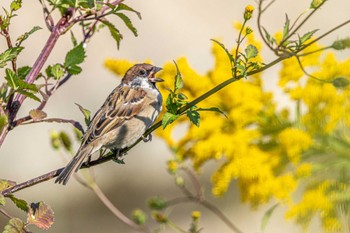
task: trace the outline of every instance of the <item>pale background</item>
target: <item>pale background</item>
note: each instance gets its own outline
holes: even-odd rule
[[[149,0],[147,1],[125,1],[131,6],[141,12],[143,18],[140,22],[135,15],[131,17],[140,35],[135,38],[124,26],[120,26],[124,36],[119,52],[107,29],[97,34],[88,45],[86,61],[83,65],[83,72],[63,86],[50,100],[45,110],[50,117],[59,117],[83,121],[82,116],[74,103],[78,103],[95,112],[103,102],[108,94],[120,81],[102,66],[106,57],[129,59],[135,61],[153,60],[154,64],[161,66],[165,63],[181,56],[186,56],[194,68],[205,73],[214,63],[210,54],[211,38],[221,38],[228,45],[233,45],[238,34],[232,28],[233,21],[242,19],[242,13],[247,3],[256,6],[255,1],[231,0],[212,1],[208,0]],[[165,163],[171,156],[164,143],[156,138],[150,143],[141,143],[129,153],[125,160],[127,165],[120,165],[110,162],[94,168],[98,184],[115,205],[128,215],[136,208],[147,209],[145,202],[148,197],[159,195],[170,199],[179,196],[180,192],[173,183],[172,177],[167,174]],[[16,193],[18,197],[34,202],[43,200],[54,209],[56,222],[48,232],[134,232],[113,216],[103,205],[91,191],[85,188],[72,179],[65,188],[50,181]],[[67,161],[50,147],[48,132],[53,129],[72,131],[70,126],[59,124],[38,124],[18,127],[8,135],[0,151],[0,177],[21,182],[63,166]],[[203,167],[201,178],[208,197],[221,208],[224,213],[244,232],[249,233],[261,232],[260,227],[263,214],[270,205],[264,206],[257,211],[252,211],[249,206],[241,204],[239,193],[234,184],[223,198],[210,198],[210,173],[216,166],[212,163]],[[24,8],[17,14],[21,16],[14,19],[11,33],[16,37],[36,25],[45,29],[34,34],[24,45],[28,46],[18,61],[19,65],[32,65],[48,37],[48,32],[45,27],[39,1],[24,1]],[[350,0],[333,0],[325,4],[324,9],[315,15],[309,24],[303,28],[303,32],[316,28],[321,28],[323,32],[348,19],[350,10]],[[310,1],[300,0],[278,0],[263,20],[265,26],[272,32],[283,26],[286,11],[292,19],[309,6]],[[265,231],[271,233],[285,233],[300,232],[300,228],[284,220],[283,210],[279,209],[274,215]],[[200,223],[203,228],[202,232],[231,232],[213,213],[203,213]],[[188,230],[191,210],[205,210],[194,204],[183,204],[174,209],[171,216],[179,215],[174,219],[184,228]],[[49,59],[49,63],[62,62],[66,53],[71,48],[70,35],[64,35],[58,42]],[[271,89],[275,86],[278,67],[274,67],[264,74],[263,78],[268,79],[266,88]],[[349,36],[349,25],[323,40],[322,43],[327,44],[338,38]],[[31,104],[27,101],[18,116],[26,115],[30,109],[35,107],[36,103]],[[287,106],[286,98],[277,93],[280,106]],[[5,219],[0,214],[0,229],[4,229]],[[0,52],[7,47],[2,37],[0,43]],[[311,232],[318,232],[318,223],[314,221]],[[350,57],[349,51],[337,54],[342,58]],[[272,60],[272,54],[264,50],[266,60]],[[23,214],[11,208],[9,212],[14,215]],[[1,0],[1,6],[8,6],[9,0]],[[252,23],[254,30],[256,17]],[[41,232],[33,227],[33,232]],[[122,25],[120,20],[116,25]]]

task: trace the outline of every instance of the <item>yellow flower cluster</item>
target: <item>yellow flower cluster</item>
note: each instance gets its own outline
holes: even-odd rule
[[[157,130],[157,135],[164,139],[168,145],[176,154],[177,160],[190,159],[195,169],[199,170],[206,161],[213,160],[219,161],[220,167],[212,174],[213,194],[217,196],[223,195],[234,180],[238,181],[243,201],[249,202],[253,207],[266,203],[272,199],[288,205],[287,218],[292,218],[306,227],[314,216],[320,215],[322,224],[327,231],[339,230],[341,226],[338,217],[334,200],[330,194],[330,183],[334,181],[334,177],[326,177],[305,189],[299,202],[294,201],[293,195],[302,181],[313,176],[314,165],[313,161],[317,159],[309,155],[308,160],[304,154],[315,147],[323,147],[318,142],[320,135],[329,135],[341,125],[350,127],[350,109],[349,88],[336,88],[332,81],[339,77],[350,78],[350,60],[339,62],[332,53],[322,58],[319,53],[313,53],[300,59],[305,69],[319,67],[320,69],[312,73],[313,77],[309,77],[303,73],[297,60],[293,58],[283,61],[280,73],[279,84],[299,108],[295,119],[291,119],[287,110],[277,111],[274,102],[272,93],[265,91],[259,75],[233,83],[201,102],[197,107],[218,107],[225,112],[227,118],[220,114],[211,112],[201,112],[200,127],[190,124],[184,116],[180,118],[163,130]],[[181,91],[190,100],[194,99],[232,76],[230,63],[225,53],[221,47],[213,43],[212,52],[215,60],[214,67],[205,74],[200,74],[190,66],[186,58],[181,58],[176,61],[186,86]],[[165,100],[169,93],[167,89],[173,87],[176,69],[173,63],[166,63],[160,76],[166,81],[158,86]],[[105,66],[120,76],[134,63],[123,60],[106,59]],[[260,52],[261,45],[254,39],[254,33],[248,33],[247,38],[248,44],[254,44]],[[168,163],[169,172],[176,171],[179,165],[175,160]],[[318,44],[307,47],[306,53],[319,49]],[[178,128],[187,130],[181,135],[174,135]],[[235,24],[235,28],[241,28],[242,24]],[[263,61],[259,55],[255,61]]]

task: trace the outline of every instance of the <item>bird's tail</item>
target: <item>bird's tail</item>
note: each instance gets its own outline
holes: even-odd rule
[[[59,175],[55,181],[55,183],[66,185],[66,184],[73,173],[73,172],[77,172],[83,163],[85,158],[90,155],[93,151],[93,147],[91,146],[87,146],[83,148],[80,148],[77,153],[64,169]]]

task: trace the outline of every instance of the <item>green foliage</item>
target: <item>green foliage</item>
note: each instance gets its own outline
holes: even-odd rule
[[[45,71],[48,78],[52,77],[53,78],[56,80],[58,80],[62,78],[65,73],[65,71],[61,64],[57,64],[59,63],[56,64],[51,66],[51,65],[48,66]]]
[[[187,116],[192,123],[198,127],[200,126],[200,116],[199,112],[194,109],[196,108],[190,108],[187,112]]]
[[[0,115],[0,134],[4,128],[4,126],[5,128],[8,122],[8,119],[6,115]]]
[[[77,66],[80,64],[84,61],[86,55],[85,54],[85,50],[82,43],[80,43],[80,44],[76,46],[71,50],[68,52],[65,58],[64,64],[64,68],[66,69],[69,74],[75,75],[80,73],[81,71],[81,67]]]
[[[349,79],[344,77],[338,77],[332,80],[332,84],[337,88],[343,88],[347,87],[350,83]]]
[[[18,218],[13,218],[9,220],[9,221],[6,225],[4,229],[3,233],[26,233],[25,226],[24,222],[22,220]]]
[[[147,215],[140,209],[135,209],[137,210],[134,210],[132,214],[132,218],[135,223],[139,225],[144,225],[147,219]]]
[[[8,196],[10,199],[16,206],[18,208],[25,212],[29,211],[28,210],[28,205],[26,201],[15,197],[14,195],[10,195]]]
[[[30,31],[25,33],[17,38],[16,43],[16,47],[19,47],[22,43],[24,41],[27,39],[28,39],[29,36],[35,32],[42,29],[42,28],[38,26],[34,26]]]
[[[14,59],[16,59],[19,54],[24,48],[22,47],[12,47],[14,48],[9,48],[2,53],[0,55],[0,68],[2,68],[6,66],[7,64],[7,62],[12,61]]]
[[[79,110],[83,113],[84,117],[84,119],[86,126],[89,126],[91,121],[91,111],[87,109],[86,109],[80,105],[76,103],[76,104],[79,108]]]
[[[108,21],[105,20],[101,21],[103,24],[107,26],[109,30],[111,35],[115,41],[118,49],[119,49],[120,44],[120,40],[121,41],[123,37],[119,30],[111,23]]]
[[[160,197],[153,197],[148,200],[148,205],[150,209],[157,210],[161,210],[165,208],[166,207],[166,203],[164,199]]]
[[[268,223],[271,218],[272,215],[275,210],[279,205],[280,204],[275,204],[267,210],[264,215],[262,220],[261,227],[262,232],[264,232],[265,229]]]

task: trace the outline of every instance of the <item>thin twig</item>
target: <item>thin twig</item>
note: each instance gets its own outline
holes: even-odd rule
[[[96,183],[94,183],[89,186],[94,192],[101,201],[117,218],[130,227],[139,232],[147,232],[145,233],[152,232],[150,231],[139,225],[138,225],[121,212],[106,196]]]
[[[297,60],[299,66],[303,73],[309,77],[318,81],[327,83],[331,83],[331,81],[327,80],[323,80],[313,75],[312,75],[306,71],[306,70],[302,64],[302,63],[299,57],[297,56],[295,56]]]
[[[9,219],[12,219],[13,217],[7,213],[4,209],[0,209],[0,213],[1,213]]]
[[[22,125],[26,125],[30,124],[46,122],[49,123],[67,123],[71,124],[77,129],[81,132],[84,133],[84,130],[82,126],[78,121],[66,119],[56,118],[44,118],[46,119],[35,120],[27,122],[23,122]]]

